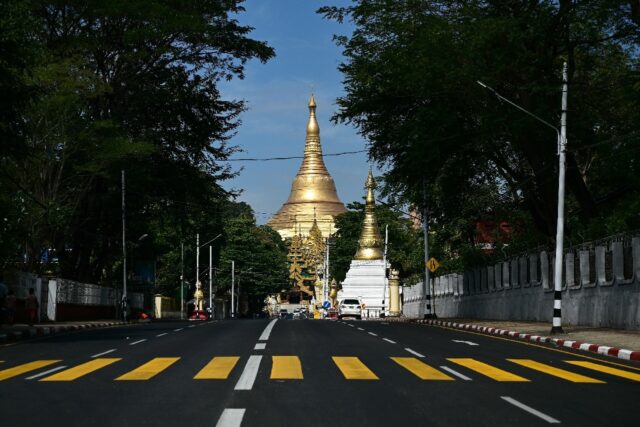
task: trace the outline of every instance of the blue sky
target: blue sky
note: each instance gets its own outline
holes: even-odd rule
[[[317,103],[317,114],[324,154],[365,149],[365,142],[352,126],[332,124],[329,119],[336,110],[335,99],[343,94],[342,76],[336,68],[342,59],[341,51],[332,40],[333,34],[347,34],[352,28],[349,23],[340,25],[332,21],[325,20],[314,12],[323,5],[347,5],[349,0],[248,0],[243,4],[247,11],[237,17],[241,24],[254,27],[251,38],[265,41],[276,50],[276,57],[266,64],[254,61],[247,63],[245,80],[234,80],[221,86],[224,98],[241,98],[247,101],[248,110],[241,116],[242,124],[232,142],[245,150],[232,158],[299,156],[303,153],[306,125],[308,118],[308,99],[313,85]],[[243,167],[240,176],[225,183],[225,188],[243,189],[240,199],[253,207],[259,224],[263,224],[287,199],[292,181],[302,160],[285,160],[266,162],[232,162],[235,169]],[[363,188],[368,168],[366,152],[358,154],[325,158],[325,162],[335,181],[339,197],[345,203],[362,199],[364,192]]]

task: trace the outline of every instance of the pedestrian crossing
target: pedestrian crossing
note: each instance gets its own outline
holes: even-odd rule
[[[450,365],[432,366],[423,358],[394,356],[371,362],[355,356],[333,356],[322,366],[313,365],[315,369],[323,372],[323,376],[346,381],[374,381],[397,378],[404,372],[410,376],[422,381],[453,382],[462,380],[475,381],[516,382],[527,383],[546,376],[563,381],[584,384],[603,384],[612,379],[622,379],[640,383],[640,370],[625,369],[583,360],[565,360],[545,363],[529,359],[519,359],[509,358],[490,363],[472,358],[446,358]],[[49,359],[37,360],[9,367],[10,362],[3,363],[4,369],[0,370],[0,382],[12,379],[25,379],[51,383],[76,381],[102,370],[114,372],[113,381],[148,381],[169,371],[180,363],[181,357],[156,357],[130,370],[117,369],[123,358],[104,358],[96,358],[68,367],[60,359]],[[286,381],[297,381],[305,379],[303,360],[297,355],[274,355],[265,359],[269,380]],[[228,380],[238,369],[241,356],[215,356],[200,369],[188,376],[195,380]]]

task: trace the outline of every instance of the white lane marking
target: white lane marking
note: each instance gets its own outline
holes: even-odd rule
[[[157,337],[161,337],[167,335],[166,331],[165,333],[162,333],[155,336]]]
[[[189,325],[188,328],[192,328],[196,326],[197,325]]]
[[[135,345],[142,342],[146,341],[148,339],[143,339],[136,341],[129,344],[129,345],[133,346],[131,345]]]
[[[358,326],[357,330],[364,331],[364,329],[359,327]]]
[[[222,413],[215,427],[240,427],[241,423],[246,410],[245,408],[226,408]]]
[[[549,423],[560,423],[560,421],[539,411],[516,400],[508,396],[501,396],[501,398],[511,404],[544,420]]]
[[[116,349],[109,349],[111,350],[104,351],[104,352],[92,355],[91,358],[96,358],[110,353],[116,351]]]
[[[264,350],[266,347],[266,343],[256,343],[254,347],[254,350]]]
[[[348,324],[349,325],[347,326],[354,327],[356,326],[352,324]]]
[[[240,378],[233,389],[237,390],[251,390],[257,375],[262,356],[258,355],[251,355],[248,360],[242,373]]]
[[[425,356],[409,348],[405,348],[405,350],[412,354],[413,354],[418,357],[422,358],[426,357]]]
[[[367,333],[373,336],[378,336],[378,335],[372,332],[369,332]]]
[[[383,338],[383,340],[392,344],[396,344],[396,342],[387,338]]]
[[[463,343],[472,346],[477,346],[480,345],[474,342],[461,340],[452,340],[452,342],[461,343]]]
[[[269,339],[272,330],[274,326],[278,319],[273,319],[265,328],[260,337],[259,336],[259,341],[265,341]]]
[[[185,328],[177,328],[179,329],[174,329],[174,332],[178,332],[183,330]]]
[[[446,366],[440,366],[440,368],[463,380],[468,381],[472,381],[472,379],[450,368]]]
[[[48,370],[31,376],[26,378],[26,380],[30,380],[38,378],[65,368],[68,366],[59,366]]]

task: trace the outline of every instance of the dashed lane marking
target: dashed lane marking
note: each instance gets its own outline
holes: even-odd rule
[[[115,379],[117,381],[141,381],[148,380],[165,370],[180,359],[180,357],[157,357],[135,369]]]
[[[30,372],[59,362],[62,360],[37,360],[0,371],[0,381],[3,381],[25,373]]]
[[[500,382],[529,382],[530,380],[503,370],[470,358],[448,358],[449,361],[479,373]]]
[[[422,380],[429,380],[452,381],[455,379],[447,375],[423,362],[413,357],[391,357],[392,360]]]
[[[357,330],[364,331],[364,329],[359,327],[358,326]]]
[[[166,335],[169,333],[164,332],[166,333],[157,334],[156,337],[161,337]]]
[[[223,411],[215,427],[237,427],[241,426],[242,420],[244,416],[246,409],[244,408],[228,408]]]
[[[640,381],[640,374],[635,373],[594,363],[585,361],[568,361],[568,360],[564,362],[589,369],[628,379],[635,381]]]
[[[64,365],[59,366],[37,374],[24,378],[27,380],[32,380],[58,371],[66,368],[68,366]]]
[[[278,319],[274,319],[270,321],[270,322],[265,328],[260,337],[259,336],[259,341],[267,341],[269,338],[272,330],[274,326]]]
[[[298,356],[272,356],[272,368],[270,378],[275,380],[282,379],[280,380],[291,379],[303,379],[302,366]]]
[[[538,362],[528,359],[506,359],[509,361],[525,367],[557,377],[575,383],[606,383],[603,381],[578,374]]]
[[[184,328],[178,328],[176,329],[172,330],[175,332],[177,332],[182,331]]]
[[[140,339],[142,340],[138,340],[133,342],[129,344],[131,346],[136,345],[143,342],[147,341],[147,339]]]
[[[508,396],[501,396],[501,400],[502,399],[515,406],[527,412],[540,418],[549,423],[560,423],[560,421],[535,409],[520,402]]]
[[[264,350],[266,347],[266,343],[256,343],[254,347],[254,350]]]
[[[230,356],[224,357],[218,356],[220,357],[215,357],[202,369],[194,376],[194,379],[227,379],[241,357],[236,356]]]
[[[367,333],[373,336],[379,336],[377,334],[372,332],[369,332]]]
[[[426,357],[420,353],[417,352],[409,348],[405,348],[406,351],[418,357],[422,358]]]
[[[262,356],[258,355],[251,355],[248,360],[242,373],[240,378],[233,389],[237,390],[251,390],[255,381],[259,368]]]
[[[387,338],[383,338],[383,340],[392,344],[396,344],[396,342]]]
[[[339,357],[333,356],[332,358],[334,362],[340,370],[345,378],[349,380],[378,380],[379,378],[363,363],[356,357]]]
[[[467,381],[472,381],[472,379],[450,368],[446,366],[440,366],[440,368],[461,379]]]
[[[117,350],[115,349],[112,349],[105,351],[101,353],[96,354],[91,356],[91,358],[96,358],[113,352]]]
[[[188,328],[193,328],[197,325],[189,325]]]
[[[72,381],[77,379],[121,360],[121,358],[98,358],[91,361],[76,366],[50,376],[44,378],[38,381],[50,382],[51,381]]]

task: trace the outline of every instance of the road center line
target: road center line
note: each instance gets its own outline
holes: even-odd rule
[[[192,328],[196,326],[197,325],[189,325],[188,328]]]
[[[373,336],[379,336],[377,334],[372,332],[369,332],[367,333]]]
[[[96,358],[113,352],[117,350],[115,349],[109,349],[111,350],[104,351],[104,352],[92,355],[91,358]]]
[[[357,330],[364,331],[364,329],[359,327],[358,326]]]
[[[425,356],[409,348],[405,348],[405,350],[412,354],[413,354],[418,357],[422,358],[426,357]]]
[[[174,329],[174,332],[178,332],[183,330],[185,328],[177,328],[179,329]]]
[[[387,338],[383,338],[383,340],[392,344],[396,344],[396,342]]]
[[[471,381],[472,379],[450,368],[446,366],[440,366],[440,368],[461,379],[467,381]]]
[[[26,380],[30,380],[38,378],[65,368],[68,366],[59,366],[49,370],[36,374],[26,378]]]
[[[161,337],[167,335],[166,331],[165,333],[162,333],[155,336],[157,337]]]
[[[136,341],[129,344],[130,346],[138,344],[147,340],[148,339],[142,339],[137,341]]]
[[[251,355],[248,360],[242,373],[240,378],[233,389],[237,390],[251,390],[255,381],[259,368],[262,356],[258,355]]]
[[[246,410],[245,408],[226,408],[222,413],[215,427],[238,427],[241,425],[244,414]]]
[[[501,396],[501,400],[502,399],[515,406],[523,410],[544,420],[549,423],[560,423],[560,421],[539,411],[520,402],[508,396]]]
[[[256,343],[254,347],[254,350],[264,350],[266,347],[266,343]]]
[[[355,327],[355,325],[351,324],[346,324],[351,327]]]
[[[259,341],[267,341],[269,338],[273,328],[278,319],[274,319],[270,321],[270,322],[265,328],[260,337],[259,336]]]

